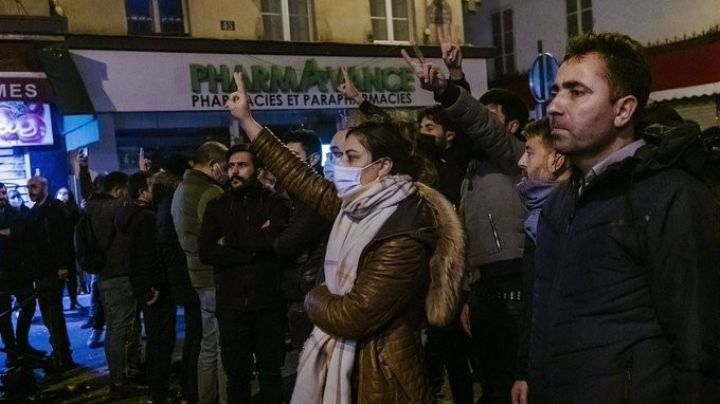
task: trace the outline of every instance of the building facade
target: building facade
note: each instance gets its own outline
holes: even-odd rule
[[[461,0],[368,0],[360,1],[302,0],[220,0],[209,2],[186,0],[76,0],[38,1],[24,0],[15,4],[0,2],[0,16],[13,25],[0,24],[0,50],[37,45],[51,38],[55,46],[68,54],[61,73],[42,63],[8,66],[0,64],[0,71],[44,73],[54,91],[48,102],[53,113],[54,148],[62,167],[43,167],[42,172],[67,170],[77,147],[88,146],[92,171],[135,170],[140,147],[153,158],[175,151],[191,150],[210,139],[231,143],[243,136],[222,106],[233,89],[232,72],[242,71],[260,121],[278,132],[301,126],[316,130],[325,143],[358,107],[335,90],[341,79],[341,67],[348,66],[354,81],[372,103],[405,113],[434,103],[431,94],[421,90],[413,75],[399,56],[400,48],[418,42],[428,58],[439,58],[436,30],[451,32],[456,42],[465,43]],[[487,88],[486,59],[492,54],[489,48],[464,47],[465,65],[472,91],[478,95]],[[17,144],[12,153],[29,155],[28,176],[39,163],[34,156],[36,149]],[[81,106],[58,102],[61,98],[90,100]],[[79,79],[71,89],[67,82],[73,78]]]
[[[653,74],[652,101],[672,104],[687,119],[695,120],[704,128],[718,124],[720,104],[720,37],[720,8],[717,0],[628,0],[485,0],[471,12],[467,7],[464,12],[465,42],[477,46],[493,46],[498,51],[488,63],[490,84],[508,86],[525,95],[532,106],[532,101],[527,88],[527,73],[538,54],[538,41],[542,41],[542,49],[561,60],[569,37],[586,32],[617,32],[626,34],[646,45]]]

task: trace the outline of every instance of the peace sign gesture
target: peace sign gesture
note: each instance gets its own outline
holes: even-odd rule
[[[347,67],[343,66],[341,69],[343,76],[344,81],[338,86],[338,90],[347,98],[355,100],[360,105],[365,99],[354,84],[350,75]]]
[[[462,79],[464,75],[462,68],[462,54],[460,46],[456,44],[453,40],[451,27],[443,26],[437,26],[437,35],[440,43],[442,58],[450,73],[450,78],[454,80]]]
[[[252,117],[249,98],[246,90],[241,72],[234,72],[233,77],[238,90],[232,93],[224,106],[230,111],[231,115],[237,119],[240,125],[252,142],[258,135],[263,128]]]
[[[437,65],[426,61],[421,50],[417,45],[413,45],[413,47],[416,58],[414,59],[403,49],[401,50],[401,54],[408,66],[412,68],[416,76],[420,81],[421,87],[426,90],[433,91],[440,94],[447,88],[448,82],[447,78]]]

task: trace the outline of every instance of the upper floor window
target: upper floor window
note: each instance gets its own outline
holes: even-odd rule
[[[491,20],[493,39],[493,45],[497,50],[497,54],[494,60],[494,70],[496,76],[515,73],[516,69],[515,64],[514,37],[513,30],[513,9],[506,9],[504,10],[492,13]]]
[[[263,21],[264,31],[264,39],[269,40],[300,41],[310,41],[313,36],[311,19],[313,14],[311,0],[261,0],[261,13]]]
[[[413,25],[413,12],[411,0],[370,0],[370,8],[373,33],[375,42],[410,42],[412,37]]]
[[[572,37],[581,34],[592,32],[593,28],[592,0],[566,0],[567,20],[567,29],[568,37]]]
[[[126,0],[126,6],[128,29],[128,34],[157,34],[180,35],[184,34],[188,32],[185,22],[184,16],[186,13],[184,0]]]

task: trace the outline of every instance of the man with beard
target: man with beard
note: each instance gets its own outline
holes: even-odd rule
[[[70,251],[72,247],[72,240],[68,238],[70,222],[60,201],[48,197],[48,181],[45,177],[36,176],[28,180],[28,193],[31,200],[35,203],[29,213],[25,251],[35,280],[39,303],[43,321],[49,332],[52,349],[52,362],[55,370],[60,371],[68,370],[75,365],[72,359],[69,340],[62,305],[62,297],[60,289],[60,280],[66,279],[69,275]]]
[[[254,154],[244,145],[235,145],[227,151],[227,163],[230,188],[220,197],[208,203],[203,220],[198,245],[201,262],[215,267],[216,311],[219,326],[221,353],[227,376],[227,389],[228,403],[249,403],[254,353],[259,374],[260,394],[259,402],[270,404],[282,403],[281,378],[280,369],[284,359],[284,338],[285,314],[283,297],[280,288],[281,270],[273,250],[273,241],[287,225],[290,214],[290,205],[287,199],[263,187],[257,180],[260,163]]]

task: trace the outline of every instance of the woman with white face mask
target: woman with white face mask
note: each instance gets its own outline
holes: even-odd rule
[[[342,153],[336,156],[332,183],[318,175],[292,153],[268,130],[257,123],[251,115],[247,96],[240,75],[235,75],[239,91],[232,94],[226,106],[252,141],[251,148],[288,191],[334,223],[327,246],[324,268],[325,282],[310,290],[305,300],[305,310],[315,326],[302,351],[292,403],[413,403],[434,401],[425,369],[421,332],[425,322],[441,327],[451,321],[458,305],[463,263],[463,233],[453,207],[437,192],[415,181],[421,169],[410,140],[401,136],[396,126],[389,123],[368,122],[350,129],[345,137]]]

